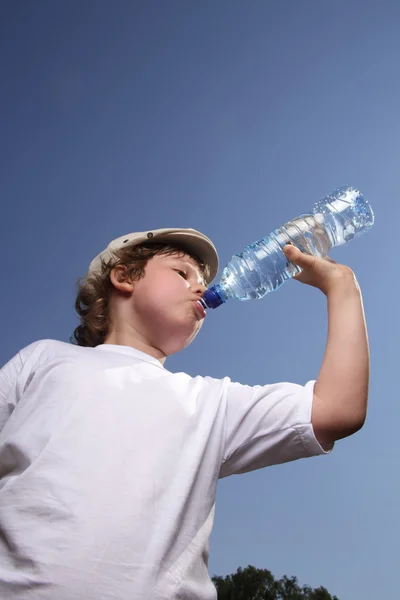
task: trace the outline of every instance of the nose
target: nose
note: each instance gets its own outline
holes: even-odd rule
[[[201,297],[207,289],[207,286],[203,283],[198,282],[193,285],[193,292]]]

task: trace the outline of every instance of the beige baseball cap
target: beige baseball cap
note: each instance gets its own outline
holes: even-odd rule
[[[107,263],[113,260],[118,261],[115,252],[124,247],[138,245],[145,242],[155,242],[178,243],[182,248],[187,249],[189,254],[193,254],[210,267],[210,275],[207,280],[207,284],[211,283],[217,274],[219,261],[217,251],[213,243],[208,237],[196,230],[192,229],[166,228],[142,232],[131,233],[120,237],[110,242],[105,250],[104,250],[93,259],[90,264],[88,274],[100,274],[102,261]]]

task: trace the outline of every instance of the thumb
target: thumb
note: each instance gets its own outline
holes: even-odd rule
[[[313,267],[315,261],[315,257],[311,255],[301,252],[298,248],[291,244],[287,244],[283,249],[284,254],[289,260],[303,269]]]

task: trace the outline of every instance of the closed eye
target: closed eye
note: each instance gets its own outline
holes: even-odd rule
[[[174,270],[179,274],[185,279],[187,278],[187,275],[184,271],[177,269]]]

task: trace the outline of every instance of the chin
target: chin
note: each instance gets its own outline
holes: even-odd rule
[[[163,351],[166,356],[169,356],[179,352],[188,347],[192,343],[199,332],[199,328],[194,331],[186,332],[187,335],[177,336],[175,330],[175,335],[170,336],[162,342],[160,342],[159,348]]]
[[[167,356],[174,354],[184,349],[190,345],[199,332],[204,322],[196,319],[194,311],[189,315],[176,315],[163,318],[162,325],[159,319],[157,324],[153,322],[153,338],[156,342],[156,346]]]

